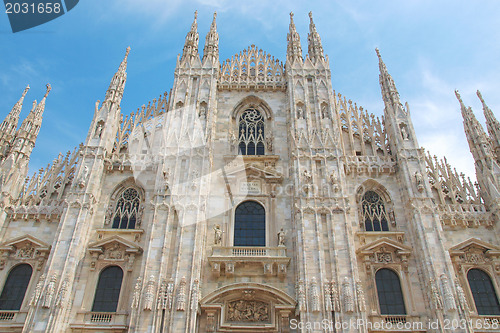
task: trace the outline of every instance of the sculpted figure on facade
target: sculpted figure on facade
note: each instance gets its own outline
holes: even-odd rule
[[[342,282],[342,287],[344,302],[343,301],[344,306],[343,307],[345,312],[354,312],[354,301],[352,287],[348,277],[345,277],[343,283]]]
[[[177,311],[184,311],[186,306],[186,278],[184,277],[182,277],[179,283],[177,299]]]
[[[36,286],[31,299],[29,303],[30,306],[36,306],[41,297],[43,288],[45,281],[45,274],[43,274],[39,279]]]
[[[155,279],[154,275],[151,275],[145,289],[144,302],[144,310],[152,310],[153,308],[154,297],[155,291]]]
[[[444,297],[444,307],[445,311],[449,311],[456,310],[456,306],[455,299],[450,286],[448,278],[446,274],[442,274],[440,278],[441,280],[441,285]]]
[[[42,306],[44,308],[50,308],[52,304],[53,299],[55,296],[57,278],[56,274],[52,275],[49,282],[46,287],[44,296],[44,300]]]
[[[281,228],[277,235],[278,241],[278,245],[281,246],[285,246],[285,233],[283,228]]]
[[[139,305],[141,293],[142,285],[142,277],[138,277],[136,281],[133,293],[132,304],[132,308],[136,309]]]
[[[216,224],[218,225],[215,225],[213,229],[214,229],[214,244],[217,245],[221,245],[222,243],[222,236],[223,232],[221,229],[220,225]]]

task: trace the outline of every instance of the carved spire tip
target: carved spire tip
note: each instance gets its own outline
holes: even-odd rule
[[[213,15],[213,20],[215,20],[217,16],[217,12],[215,11]]]
[[[44,98],[46,98],[51,90],[52,89],[50,84],[48,83],[46,86],[46,92],[44,96]]]
[[[378,57],[379,58],[381,58],[380,52],[378,47],[376,47],[375,50]]]

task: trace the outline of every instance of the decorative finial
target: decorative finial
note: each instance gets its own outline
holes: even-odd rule
[[[27,86],[23,92],[22,97],[24,98],[30,88],[30,87],[28,84]]]
[[[460,103],[463,104],[463,102],[461,98],[460,94],[458,90],[455,90],[455,94]]]
[[[381,58],[380,52],[378,48],[379,47],[375,48],[376,53],[379,59],[380,58]]]
[[[47,97],[51,89],[51,85],[49,83],[46,85],[46,89],[47,89],[45,94],[44,97],[45,98]]]
[[[310,11],[308,15],[309,15],[310,19],[311,23],[312,22],[312,18],[313,20],[312,15],[312,11]]]
[[[215,20],[217,16],[217,12],[215,11],[213,15],[213,20]]]
[[[197,20],[197,9],[194,14],[194,19]]]
[[[34,100],[33,103],[31,112],[32,111],[35,109],[35,108],[37,104],[37,100]]]
[[[290,13],[290,17],[293,21],[293,18],[294,14],[292,10]]]
[[[129,45],[126,50],[126,54],[125,57],[128,57],[129,53],[131,49]]]
[[[477,91],[477,95],[482,103],[485,104],[485,102],[480,91],[478,89]]]

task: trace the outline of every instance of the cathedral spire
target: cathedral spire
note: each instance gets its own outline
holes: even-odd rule
[[[15,104],[10,112],[2,123],[0,127],[0,162],[5,157],[9,150],[13,139],[17,129],[19,118],[22,108],[25,96],[30,88],[28,85],[23,92],[21,97]]]
[[[492,156],[489,141],[487,136],[482,126],[477,119],[474,114],[471,108],[467,108],[464,104],[458,91],[455,91],[456,96],[460,103],[464,126],[465,133],[467,138],[470,149],[476,163],[479,161],[485,161],[490,162]]]
[[[302,54],[302,50],[300,41],[300,37],[296,29],[293,19],[294,14],[290,11],[290,17],[289,32],[287,36],[287,59],[290,59],[291,63],[298,59],[302,62],[303,61]]]
[[[197,30],[197,11],[195,11],[194,20],[192,24],[191,29],[188,33],[185,40],[185,44],[183,49],[183,53],[181,58],[181,62],[187,60],[191,60],[196,57],[198,57],[198,48],[199,36]]]
[[[219,54],[218,43],[219,45],[219,37],[217,32],[216,17],[218,13],[214,12],[213,19],[210,29],[206,36],[205,46],[203,52],[203,64],[208,59],[212,60],[212,65],[218,64]]]
[[[378,48],[375,48],[379,61],[379,68],[380,72],[379,79],[383,97],[384,101],[393,105],[402,105],[399,98],[399,94],[396,88],[394,81],[392,77],[389,73],[385,64],[383,61]]]
[[[309,12],[310,21],[308,39],[308,52],[310,59],[314,62],[318,61],[319,59],[324,60],[324,56],[323,49],[320,36],[316,29],[316,27],[313,21],[312,12]]]
[[[127,71],[127,64],[128,56],[130,51],[130,47],[127,47],[125,55],[117,71],[114,75],[110,83],[110,85],[106,93],[104,102],[110,101],[119,104],[123,96],[124,89],[127,76],[126,69]]]
[[[497,160],[500,161],[500,122],[496,118],[491,110],[486,104],[479,90],[478,89],[477,94],[482,103],[484,115],[486,119],[486,124],[490,139],[491,142],[496,155]]]

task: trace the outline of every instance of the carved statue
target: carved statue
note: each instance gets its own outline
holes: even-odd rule
[[[191,307],[193,311],[196,311],[198,308],[199,287],[199,280],[197,279],[195,279],[192,286],[191,295]]]
[[[278,232],[277,237],[278,235],[278,245],[281,246],[285,246],[285,233],[283,228],[280,228],[282,229]]]
[[[312,179],[312,176],[308,170],[307,169],[303,171],[303,178],[305,183],[311,183]]]
[[[272,136],[268,136],[266,139],[266,144],[268,152],[273,152],[273,138]]]
[[[417,171],[416,173],[415,171],[415,179],[418,191],[421,192],[424,190],[424,181],[423,177],[421,173]]]
[[[54,273],[51,278],[45,290],[45,294],[44,299],[42,306],[44,308],[50,308],[52,303],[52,301],[55,295],[55,291],[57,279],[57,277]]]
[[[68,285],[69,283],[68,278],[65,278],[62,283],[59,289],[55,304],[55,307],[61,307],[63,306],[65,302],[66,296],[68,289]]]
[[[168,283],[167,288],[166,298],[167,308],[170,309],[172,308],[173,298],[174,284],[174,280],[171,278]]]
[[[300,119],[304,119],[304,114],[301,106],[298,106],[297,111],[297,118]]]
[[[403,138],[403,140],[409,140],[409,134],[405,125],[401,126],[401,134]]]
[[[86,180],[87,180],[89,172],[89,169],[87,165],[85,165],[82,172],[80,179],[78,183],[79,187],[81,188],[85,187]]]
[[[214,229],[214,244],[217,245],[221,245],[222,243],[222,233],[223,233],[220,227],[221,226],[217,224],[213,229]]]
[[[323,105],[321,111],[322,119],[326,119],[329,118],[328,113],[327,105]]]
[[[470,312],[470,308],[467,301],[464,291],[462,288],[458,279],[455,279],[455,287],[457,295],[459,308],[466,316],[469,316]]]
[[[332,171],[332,172],[329,177],[330,178],[330,182],[333,188],[334,192],[338,192],[339,188],[339,181],[337,175],[335,171]]]
[[[324,289],[325,295],[324,293],[325,310],[328,311],[333,311],[332,299],[331,292],[331,285],[328,281],[324,283]]]
[[[166,310],[167,308],[167,283],[165,279],[164,278],[161,282],[158,294],[157,305],[157,309]]]
[[[102,121],[99,121],[97,124],[95,131],[94,137],[97,138],[101,138],[102,133],[104,124],[103,123]]]
[[[338,291],[336,282],[333,280],[332,279],[331,286],[331,292],[333,307],[333,311],[338,312],[340,312],[341,311],[339,295],[338,296]]]
[[[132,308],[138,308],[139,304],[141,291],[142,283],[142,278],[140,277],[138,277],[135,284],[132,302]]]
[[[35,290],[30,301],[29,305],[32,306],[36,306],[41,297],[43,286],[45,282],[45,274],[43,274],[40,278],[35,288]]]

